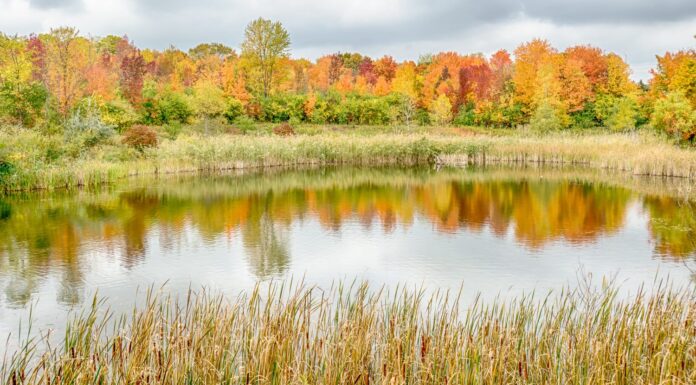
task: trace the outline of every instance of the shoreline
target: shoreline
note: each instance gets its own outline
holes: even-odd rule
[[[471,136],[394,134],[381,134],[370,136],[340,134],[336,135],[300,135],[293,137],[220,135],[211,137],[183,136],[173,140],[165,140],[160,147],[146,150],[138,160],[122,161],[109,157],[109,151],[121,150],[114,146],[99,150],[104,153],[89,154],[81,158],[46,164],[39,160],[16,164],[14,173],[0,183],[0,194],[44,190],[53,190],[92,187],[115,183],[138,176],[217,173],[233,171],[282,167],[399,166],[435,165],[455,167],[501,165],[522,166],[526,165],[572,167],[601,170],[607,170],[639,176],[696,179],[696,151],[672,146],[651,135],[638,136],[629,134],[601,134],[574,136],[557,134],[539,137],[475,135]],[[18,148],[19,157],[29,158]]]

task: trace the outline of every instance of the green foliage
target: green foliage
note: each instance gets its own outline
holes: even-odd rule
[[[0,83],[0,118],[4,115],[8,117],[13,121],[28,127],[34,126],[39,118],[49,96],[47,91],[44,86],[38,83],[24,84],[15,84],[8,81]]]
[[[542,100],[535,111],[530,121],[530,128],[536,131],[544,133],[560,129],[563,125],[556,107],[552,103],[547,100]]]
[[[685,95],[681,92],[670,92],[663,98],[656,101],[654,107],[651,121],[654,127],[677,137],[684,138],[689,138],[696,129],[696,121],[694,111]]]
[[[606,125],[606,121],[608,120],[612,113],[617,102],[617,97],[613,95],[609,94],[598,94],[595,101],[594,106],[595,118],[600,125]]]
[[[181,132],[183,127],[181,123],[176,121],[165,125],[162,128],[166,134],[168,138],[173,140],[176,139]]]
[[[227,107],[223,115],[229,123],[233,123],[236,118],[244,114],[244,107],[241,101],[234,98],[228,99]]]
[[[190,56],[196,59],[200,59],[204,58],[208,56],[216,56],[220,58],[225,58],[231,55],[234,55],[235,53],[233,49],[223,44],[217,43],[202,43],[188,50]]]
[[[468,103],[465,105],[461,106],[459,111],[455,118],[454,117],[453,124],[456,126],[472,126],[477,124],[477,115],[475,111],[473,103]]]
[[[318,95],[313,111],[310,118],[310,123],[325,124],[338,124],[346,122],[346,115],[344,106],[342,106],[343,102],[341,95],[334,91],[330,91],[325,94]]]
[[[124,99],[118,98],[105,103],[101,106],[100,111],[101,119],[104,123],[115,127],[117,131],[122,132],[129,127],[138,122],[140,118],[139,116],[130,103]]]
[[[393,115],[392,110],[393,105],[387,97],[365,97],[353,96],[345,100],[341,105],[343,113],[341,115],[344,120],[339,123],[373,125],[383,125],[391,123]]]
[[[597,119],[597,115],[595,109],[595,103],[591,102],[587,102],[582,110],[576,112],[570,113],[571,125],[576,128],[586,129],[591,128],[597,127],[601,124]]]
[[[147,124],[161,125],[175,122],[184,123],[188,123],[195,112],[187,96],[180,93],[168,90],[158,94],[156,90],[152,88],[147,88],[142,91],[145,98],[143,105],[143,122]]]
[[[302,95],[284,94],[278,94],[270,96],[257,98],[261,108],[259,119],[263,121],[278,123],[281,122],[286,122],[294,118],[294,119],[305,120],[304,104],[306,101],[306,96]]]
[[[431,124],[431,120],[429,112],[425,109],[421,108],[417,108],[415,116],[415,120],[419,126],[426,126]]]
[[[194,87],[192,101],[192,106],[198,116],[200,116],[206,119],[222,115],[228,107],[228,103],[225,98],[222,90],[214,84],[209,82],[201,82]],[[183,122],[185,120],[179,120]]]
[[[245,67],[249,69],[247,75],[250,86],[263,96],[268,96],[274,85],[278,81],[277,76],[279,69],[281,59],[289,56],[290,39],[289,35],[280,22],[275,22],[260,18],[248,24],[245,31],[245,39],[242,44],[242,57]]]
[[[606,122],[608,128],[614,131],[635,130],[637,118],[637,104],[634,98],[625,96],[617,99]]]
[[[291,117],[289,121],[288,122],[290,125],[294,127],[299,125],[303,122],[301,120],[295,117]]]
[[[0,186],[4,185],[4,180],[8,178],[14,171],[15,168],[13,164],[9,161],[8,156],[8,152],[4,144],[0,142]]]
[[[242,134],[247,134],[252,132],[256,130],[256,126],[255,121],[251,118],[245,115],[241,115],[234,119],[233,125],[238,129],[239,129]]]

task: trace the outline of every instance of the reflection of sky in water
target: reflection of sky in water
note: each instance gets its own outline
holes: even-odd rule
[[[597,278],[615,275],[623,289],[632,290],[643,284],[650,285],[656,276],[669,276],[676,285],[690,281],[690,272],[679,259],[655,257],[655,237],[649,224],[651,215],[640,198],[624,192],[626,197],[617,229],[590,229],[587,236],[574,234],[572,238],[551,236],[537,246],[521,242],[515,222],[503,231],[491,229],[491,223],[457,224],[459,231],[445,231],[426,210],[417,210],[405,225],[398,215],[389,231],[375,218],[368,227],[364,219],[353,214],[343,215],[340,226],[328,226],[320,213],[309,210],[280,221],[263,214],[255,220],[253,230],[245,225],[229,226],[224,232],[212,233],[201,229],[201,218],[188,217],[172,225],[162,218],[168,214],[153,214],[151,203],[144,221],[136,223],[135,228],[145,229],[142,240],[125,245],[93,236],[80,243],[77,254],[70,269],[59,263],[30,264],[30,259],[45,257],[24,255],[14,258],[13,268],[0,271],[0,286],[3,290],[0,311],[0,338],[4,339],[10,331],[15,331],[20,319],[26,320],[29,308],[11,297],[26,288],[22,286],[27,276],[36,275],[34,286],[29,289],[37,328],[53,327],[60,330],[69,307],[66,303],[88,302],[96,290],[116,309],[128,309],[134,300],[136,287],[142,291],[151,285],[166,284],[167,290],[183,294],[189,287],[198,288],[204,286],[231,294],[253,286],[259,278],[304,278],[307,283],[327,286],[340,279],[367,279],[375,286],[404,284],[432,289],[443,288],[457,289],[463,284],[463,299],[470,302],[478,292],[485,299],[535,290],[541,292],[577,283],[579,268]],[[82,220],[71,225],[88,232],[91,225]],[[209,216],[219,215],[213,205]],[[131,253],[124,258],[125,247],[130,247]],[[564,229],[554,229],[554,233],[564,234]],[[22,271],[18,266],[30,266]]]

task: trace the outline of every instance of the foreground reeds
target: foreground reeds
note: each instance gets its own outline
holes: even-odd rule
[[[340,286],[328,291],[292,285],[270,284],[231,301],[221,296],[191,293],[180,301],[167,296],[149,295],[143,306],[120,318],[107,311],[103,302],[95,301],[90,310],[70,322],[61,343],[52,347],[35,340],[5,360],[0,371],[4,383],[15,384],[691,384],[696,383],[696,296],[690,288],[677,290],[663,285],[649,293],[638,292],[628,299],[617,299],[617,291],[612,288],[571,290],[545,297],[524,296],[504,302],[476,303],[465,309],[458,307],[456,295],[440,294],[426,296],[421,290],[371,291],[366,285]]]
[[[164,140],[157,149],[148,149],[141,154],[120,144],[110,144],[85,150],[69,157],[59,143],[32,132],[13,132],[0,130],[0,154],[6,163],[13,165],[0,176],[0,191],[11,191],[100,185],[135,175],[151,175],[190,172],[204,172],[261,167],[307,165],[408,165],[434,163],[449,165],[472,164],[569,164],[598,169],[618,170],[636,175],[645,175],[696,178],[696,150],[676,147],[651,134],[550,134],[546,136],[527,136],[521,135],[495,136],[489,135],[379,134],[368,136],[345,133],[323,133],[319,135],[300,135],[293,137],[229,135],[223,134],[214,136],[182,135],[174,140]]]

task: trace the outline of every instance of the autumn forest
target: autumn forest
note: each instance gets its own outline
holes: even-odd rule
[[[592,46],[578,45],[560,51],[541,38],[522,44],[512,52],[501,50],[490,56],[449,52],[421,55],[418,61],[398,62],[389,56],[373,58],[356,53],[332,53],[313,61],[290,57],[291,38],[280,23],[259,19],[249,23],[240,51],[219,43],[203,43],[185,51],[172,47],[162,51],[139,48],[125,36],[85,37],[72,28],[56,28],[47,33],[25,36],[0,36],[0,119],[4,122],[54,132],[68,129],[86,118],[98,120],[102,128],[124,132],[133,125],[162,126],[218,121],[246,129],[251,121],[330,124],[413,125],[512,127],[530,126],[542,132],[561,129],[604,127],[609,130],[624,131],[647,125],[689,141],[696,133],[696,50],[660,53],[649,83],[631,81],[631,69],[619,55]]]

